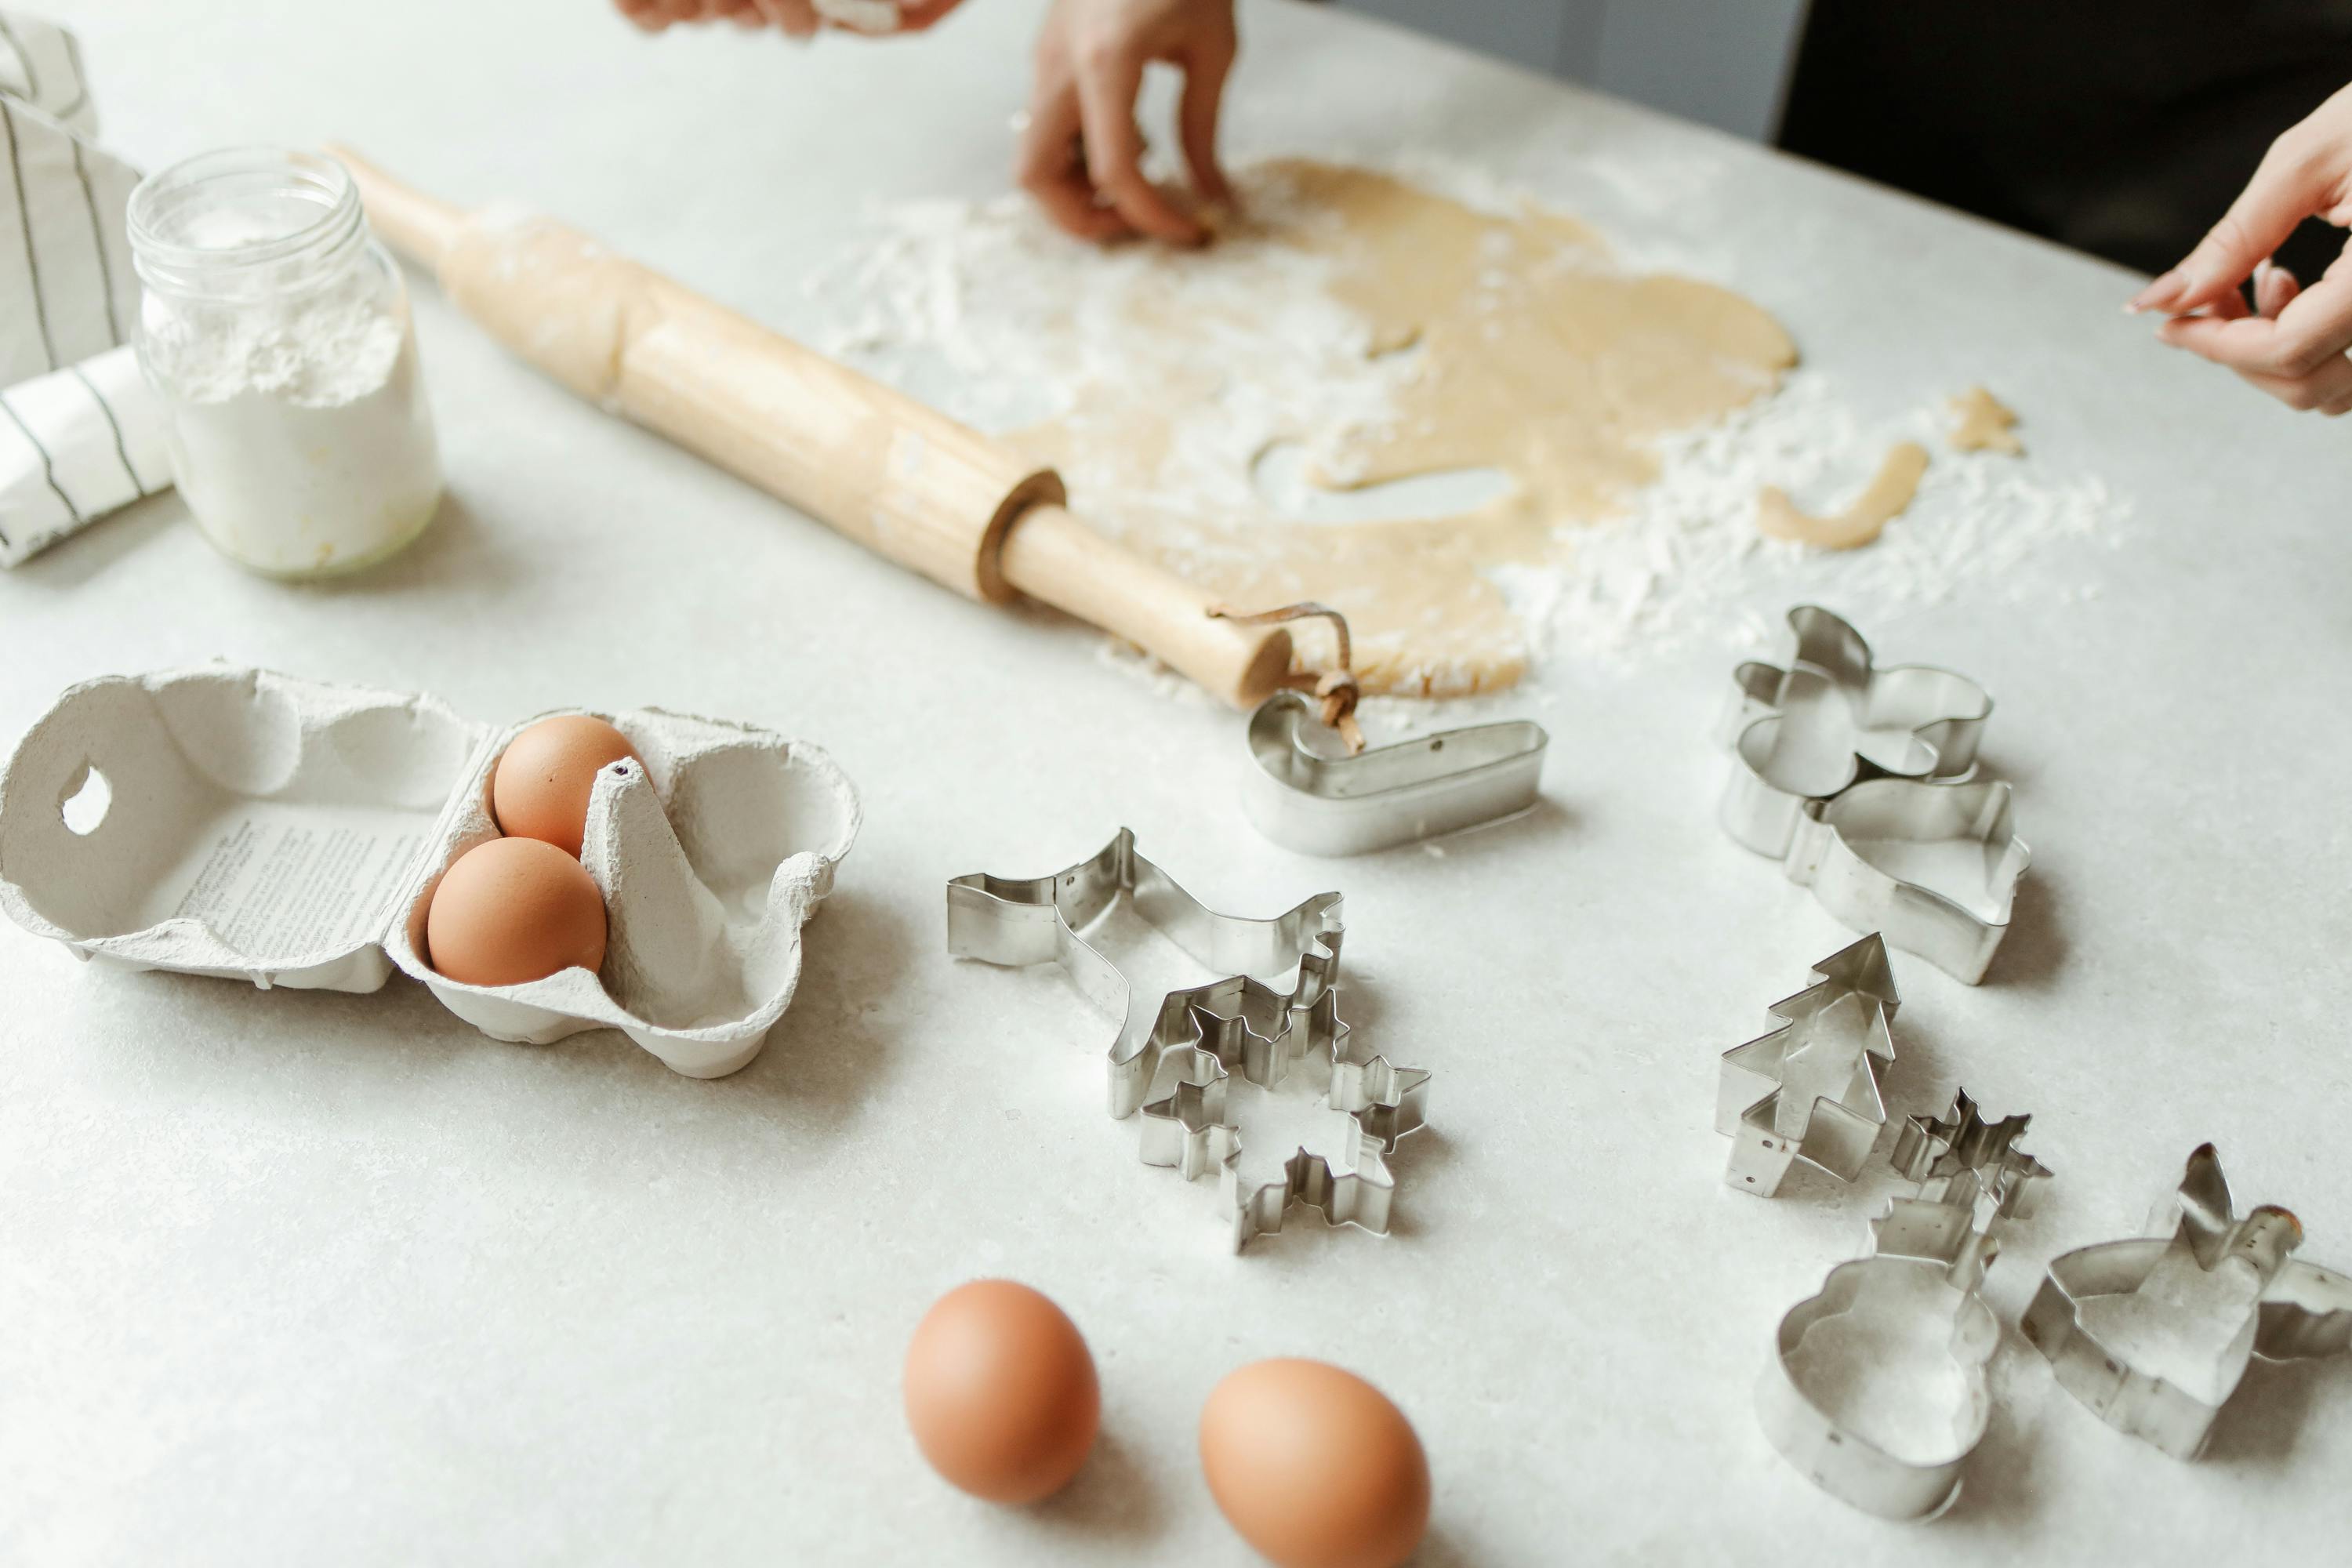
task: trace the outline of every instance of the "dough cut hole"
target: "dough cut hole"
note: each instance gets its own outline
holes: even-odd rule
[[[1907,509],[1928,466],[1928,453],[1917,443],[1903,442],[1892,447],[1870,483],[1842,511],[1821,517],[1801,510],[1784,489],[1769,485],[1759,493],[1758,517],[1759,530],[1769,537],[1838,551],[1857,548],[1875,541],[1886,524]]]
[[[1950,407],[1958,421],[1948,438],[1950,446],[1957,451],[1988,450],[2010,456],[2022,456],[2024,448],[2014,430],[2019,416],[1997,400],[1985,387],[1978,386],[1950,400]]]
[[[86,765],[74,788],[59,804],[60,816],[68,829],[78,836],[86,837],[94,832],[109,813],[112,799],[110,784],[104,773],[94,766]]]
[[[1342,487],[1316,482],[1305,445],[1285,440],[1268,446],[1252,465],[1252,483],[1261,500],[1286,520],[1310,524],[1339,525],[1418,521],[1453,517],[1495,504],[1512,493],[1516,483],[1509,474],[1491,467],[1451,468]]]

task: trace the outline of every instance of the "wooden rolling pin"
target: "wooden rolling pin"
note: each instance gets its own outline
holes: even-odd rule
[[[1068,511],[1059,475],[1030,466],[976,431],[543,217],[467,212],[406,186],[344,149],[329,149],[352,174],[373,227],[394,247],[433,268],[447,298],[520,355],[597,405],[639,423],[803,510],[869,549],[976,600],[1003,602],[1024,593],[1138,645],[1231,704],[1252,707],[1276,689],[1290,668],[1291,639],[1282,629],[1211,618],[1212,599],[1195,586],[1096,533]]]

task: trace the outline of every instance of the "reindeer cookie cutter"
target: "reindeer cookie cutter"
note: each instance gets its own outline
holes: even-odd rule
[[[1215,1170],[1238,1250],[1255,1236],[1278,1231],[1292,1203],[1319,1209],[1329,1225],[1388,1232],[1396,1184],[1386,1156],[1424,1121],[1430,1074],[1363,1051],[1339,1016],[1338,968],[1343,931],[1340,895],[1323,892],[1269,920],[1226,916],[1206,908],[1136,849],[1133,833],[1123,827],[1097,854],[1052,875],[1026,879],[968,874],[947,883],[947,938],[950,954],[1012,967],[1055,962],[1094,1007],[1122,1021],[1108,1054],[1112,1118],[1143,1113],[1143,1162],[1179,1169],[1188,1180]],[[1284,1179],[1245,1190],[1238,1171],[1241,1132],[1223,1119],[1232,1076],[1268,1089],[1304,1071],[1332,1110],[1349,1118],[1351,1147],[1333,1157],[1299,1148],[1286,1164]],[[1221,977],[1157,995],[1142,993],[1086,935],[1119,902]]]

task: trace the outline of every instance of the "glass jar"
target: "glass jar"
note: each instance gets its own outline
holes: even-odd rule
[[[442,479],[403,275],[367,227],[354,184],[340,163],[309,153],[255,148],[201,154],[147,177],[132,193],[127,216],[130,238],[143,292],[137,349],[143,372],[163,402],[177,485],[203,533],[226,556],[262,574],[309,578],[361,569],[394,554],[423,531],[438,506]]]

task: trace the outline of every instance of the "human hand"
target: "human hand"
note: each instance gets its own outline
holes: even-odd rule
[[[660,32],[674,24],[688,24],[727,19],[752,30],[772,25],[790,37],[805,40],[825,26],[869,36],[923,31],[956,7],[962,0],[898,0],[894,26],[877,26],[864,19],[876,0],[861,5],[827,5],[824,0],[614,0],[615,7],[629,20],[648,32]]]
[[[2308,288],[2268,258],[2305,218],[2315,216],[2336,226],[2352,227],[2352,87],[2347,87],[2274,142],[2250,183],[2221,221],[2180,265],[2158,278],[2129,303],[2129,310],[2162,310],[2171,317],[2158,329],[2161,340],[2234,370],[2247,382],[2297,408],[2339,416],[2352,408],[2352,245]],[[2251,308],[2239,289],[2251,276],[2256,287]]]
[[[1233,0],[1055,0],[1037,44],[1032,101],[1018,156],[1017,177],[1059,226],[1080,237],[1107,242],[1138,233],[1186,247],[1205,242],[1208,231],[1148,180],[1140,168],[1146,142],[1134,116],[1147,66],[1156,61],[1174,64],[1185,76],[1179,117],[1180,140],[1196,193],[1214,202],[1230,200],[1230,189],[1215,159],[1216,129],[1224,83],[1238,50]]]

